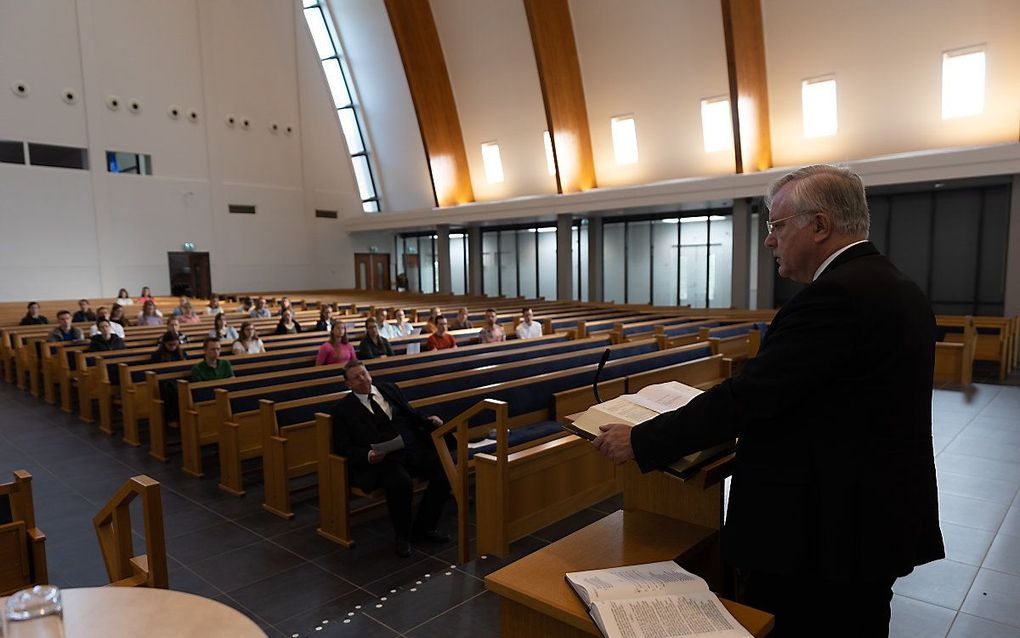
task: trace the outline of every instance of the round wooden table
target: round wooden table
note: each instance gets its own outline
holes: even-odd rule
[[[63,606],[65,638],[125,638],[141,636],[148,638],[206,638],[214,636],[229,636],[233,638],[266,638],[266,634],[251,620],[233,608],[210,599],[182,592],[148,588],[97,587],[93,588],[75,588],[61,590]]]

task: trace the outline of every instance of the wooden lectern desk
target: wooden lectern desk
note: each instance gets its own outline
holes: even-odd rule
[[[713,464],[685,483],[658,471],[643,476],[632,461],[624,467],[624,508],[487,576],[485,586],[500,597],[502,637],[507,638],[533,638],[599,636],[599,632],[583,604],[564,578],[565,573],[676,559],[682,565],[703,577],[715,591],[720,587],[722,570],[719,555],[719,532],[722,521],[722,481],[728,461],[724,459]],[[723,603],[737,621],[756,637],[767,636],[775,620],[771,614],[723,599]]]

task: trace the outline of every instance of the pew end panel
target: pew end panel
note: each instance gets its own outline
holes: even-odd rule
[[[169,584],[162,507],[159,483],[144,474],[130,478],[92,520],[94,525],[111,586],[141,586],[168,589]],[[130,509],[130,504],[136,497],[141,497],[146,553],[134,556]]]
[[[0,496],[6,496],[8,500],[12,519],[10,523],[0,525],[0,596],[8,595],[29,586],[48,583],[48,573],[45,544],[46,536],[36,525],[32,492],[32,476],[27,470],[14,470],[12,482],[0,483]]]

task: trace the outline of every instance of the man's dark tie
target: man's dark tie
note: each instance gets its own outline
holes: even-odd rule
[[[369,402],[372,410],[375,416],[388,422],[390,419],[380,405],[374,398],[376,396],[374,393],[369,395]]]

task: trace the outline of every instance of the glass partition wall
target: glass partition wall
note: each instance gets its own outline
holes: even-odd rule
[[[608,218],[603,221],[603,297],[606,302],[718,308],[729,307],[731,303],[732,214],[728,209],[695,216],[615,219]]]

